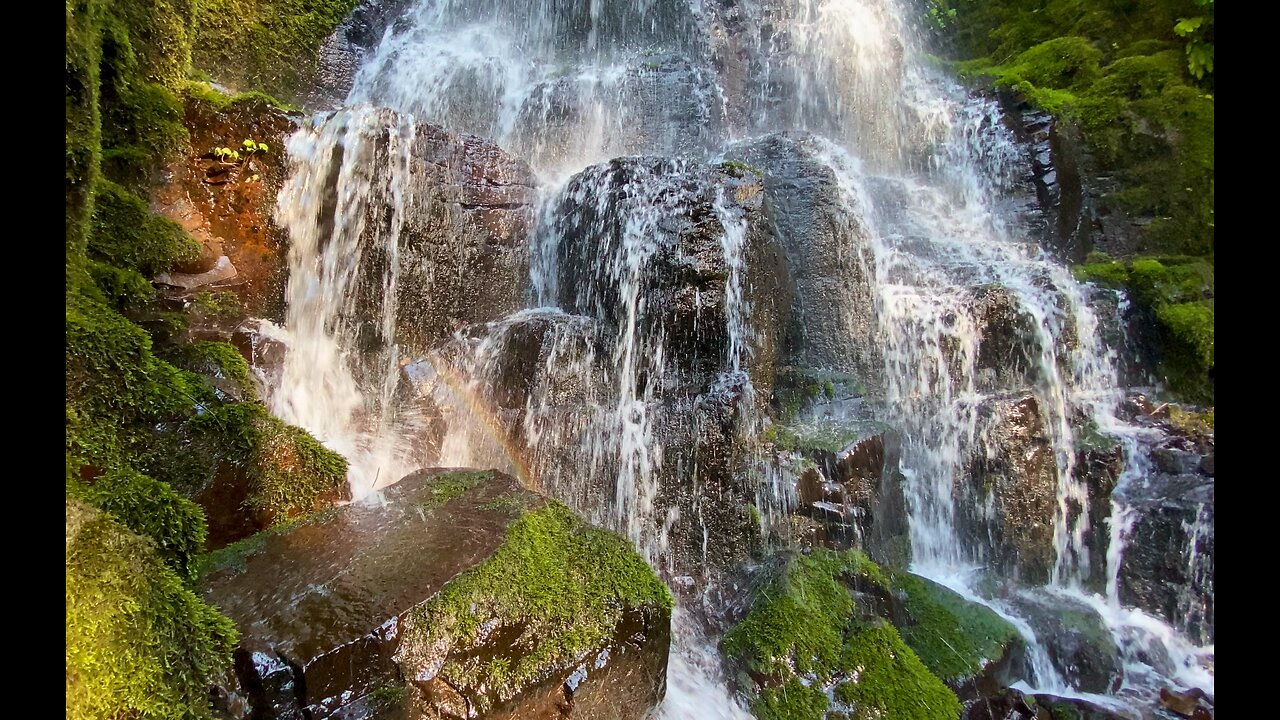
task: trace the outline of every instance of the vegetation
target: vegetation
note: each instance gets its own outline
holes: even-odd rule
[[[345,483],[345,461],[299,429],[280,423],[257,402],[245,360],[229,344],[185,342],[186,315],[161,304],[148,278],[198,256],[200,245],[176,224],[150,212],[151,175],[170,154],[188,148],[184,105],[219,97],[188,80],[193,50],[218,40],[198,36],[197,17],[206,17],[212,0],[69,0],[66,6],[66,313],[67,713],[69,718],[207,718],[209,684],[227,663],[236,640],[232,623],[200,599],[196,563],[207,533],[203,512],[191,499],[224,468],[249,476],[252,509],[277,522],[312,510]],[[309,0],[285,8],[274,2],[274,22],[293,29],[302,13],[311,36],[337,24],[353,2],[332,3],[319,15]],[[193,302],[194,312],[231,313],[226,297]],[[253,139],[240,150],[255,156],[271,150]],[[300,36],[295,31],[281,37],[292,44]]]
[[[1085,173],[1109,179],[1100,202],[1139,220],[1134,247],[1124,249],[1123,265],[1091,263],[1082,271],[1087,278],[1118,286],[1142,283],[1142,262],[1168,266],[1167,257],[1190,258],[1202,283],[1182,301],[1148,295],[1138,299],[1151,322],[1159,324],[1160,372],[1174,396],[1212,404],[1214,208],[1213,0],[1159,0],[1141,3],[1113,3],[1100,0],[932,0],[930,7],[949,20],[932,24],[960,74],[975,82],[1007,90],[1019,99],[1054,114],[1060,121],[1059,137],[1081,136],[1086,151]]]
[[[68,719],[131,718],[162,720],[208,717],[208,679],[228,663],[238,638],[231,621],[201,600],[175,571],[161,559],[153,542],[130,531],[107,514],[71,497],[66,500],[66,702]]]
[[[822,687],[834,687],[835,698],[852,709],[850,717],[862,719],[889,717],[953,720],[961,713],[958,699],[882,616],[893,589],[892,578],[859,551],[834,552],[818,548],[810,554],[791,557],[777,578],[760,592],[747,617],[727,634],[722,644],[725,653],[762,684],[751,709],[760,718],[824,718],[830,704]],[[923,612],[919,634],[940,629],[953,639],[958,634],[949,618],[940,620]],[[937,611],[927,598],[914,609]]]

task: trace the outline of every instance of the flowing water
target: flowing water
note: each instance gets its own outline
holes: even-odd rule
[[[292,173],[279,199],[278,217],[291,236],[288,319],[270,332],[290,347],[282,373],[269,395],[272,411],[349,457],[353,497],[364,497],[423,463],[419,437],[429,422],[401,403],[402,377],[433,403],[447,429],[433,457],[442,464],[500,466],[628,537],[670,581],[693,572],[672,548],[699,532],[704,556],[712,540],[701,500],[682,504],[664,493],[660,476],[674,473],[693,498],[703,497],[710,458],[665,438],[702,436],[707,408],[731,406],[737,434],[750,438],[764,426],[754,382],[761,351],[750,293],[750,204],[707,164],[774,132],[805,131],[801,145],[833,176],[848,237],[848,266],[869,280],[870,303],[844,282],[834,291],[844,327],[855,333],[858,309],[871,305],[874,366],[867,378],[879,417],[900,430],[914,569],[998,610],[1027,636],[1032,668],[1024,687],[1075,695],[1014,602],[981,591],[984,568],[1003,562],[989,540],[991,498],[969,488],[973,458],[999,445],[999,425],[1034,398],[1032,423],[1045,440],[1053,499],[1052,555],[1036,597],[1064,597],[1096,607],[1125,660],[1126,684],[1118,695],[1136,697],[1168,682],[1212,690],[1211,645],[1121,602],[1117,577],[1136,512],[1123,491],[1144,481],[1152,433],[1119,420],[1116,348],[1105,346],[1085,288],[1036,244],[1008,203],[1027,161],[991,102],[972,98],[928,66],[906,10],[891,0],[744,1],[418,0],[389,31],[358,73],[346,107],[319,115],[288,144]],[[396,329],[398,283],[402,282],[401,231],[423,181],[411,172],[415,121],[485,136],[529,162],[542,187],[529,244],[528,309],[465,329],[424,357],[402,357]],[[677,609],[665,713],[669,717],[747,717],[724,682],[712,635],[687,606]],[[1083,422],[1120,440],[1126,460],[1108,518],[1091,516],[1088,490],[1078,471],[1077,439]],[[734,460],[752,481],[761,531],[774,538],[794,504],[794,470],[760,454]],[[699,291],[687,327],[662,279],[700,233],[710,233],[725,277]],[[522,396],[496,397],[497,380],[532,351],[535,369]],[[1212,558],[1197,554],[1198,538],[1213,521],[1203,510],[1189,527],[1191,574],[1211,582]],[[1089,556],[1087,537],[1108,526],[1105,569]],[[710,358],[687,337],[724,338]],[[1181,616],[1203,612],[1188,598]],[[646,156],[619,164],[609,159],[639,153]],[[684,417],[697,427],[673,430]]]

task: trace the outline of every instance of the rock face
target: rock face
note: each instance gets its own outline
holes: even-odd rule
[[[795,288],[790,314],[786,317],[783,356],[787,365],[853,372],[874,388],[882,371],[874,315],[874,260],[865,232],[848,206],[832,170],[816,158],[811,136],[775,134],[733,150],[729,155],[759,168],[764,172],[764,186],[769,222],[785,254],[786,266]]]
[[[402,353],[423,353],[464,325],[499,318],[524,305],[528,274],[526,239],[534,199],[533,180],[529,166],[487,140],[471,135],[457,135],[432,125],[415,122],[390,110],[360,107],[342,111],[325,120],[317,142],[329,157],[307,159],[313,177],[329,177],[317,200],[318,217],[299,218],[298,223],[318,222],[321,241],[340,223],[358,221],[343,214],[345,193],[369,193],[359,236],[359,269],[344,310],[346,323],[360,331],[355,346],[366,356],[388,341],[399,345]],[[345,163],[359,165],[369,184],[338,179]],[[369,317],[383,317],[389,307],[395,319],[389,339]],[[393,289],[386,285],[392,276],[396,278]]]
[[[189,293],[202,289],[231,288],[239,295],[245,314],[278,322],[284,319],[287,265],[284,259],[289,237],[274,219],[276,198],[287,174],[285,144],[302,117],[288,114],[260,97],[246,97],[221,106],[196,98],[186,103],[185,123],[191,140],[186,151],[171,158],[153,192],[153,210],[172,219],[200,241],[204,250],[198,262],[178,269],[176,280],[159,279]],[[269,149],[228,172],[209,155],[218,147],[240,148],[244,139],[266,144]]]
[[[1045,432],[1036,396],[1028,394],[994,398],[979,408],[979,427],[984,429],[979,437],[966,475],[971,485],[963,490],[969,499],[957,505],[957,529],[970,539],[973,546],[986,547],[990,566],[1004,577],[1016,577],[1025,584],[1047,582],[1055,559],[1053,525],[1056,509],[1056,463],[1052,446]]]
[[[236,621],[242,635],[233,674],[219,690],[217,704],[225,718],[510,717],[639,719],[664,696],[671,596],[624,540],[583,525],[564,507],[527,492],[508,476],[492,473],[431,470],[417,472],[384,491],[384,503],[350,505],[295,528],[232,546],[215,556],[207,597]]]
[[[1034,190],[1042,217],[1042,245],[1067,262],[1083,262],[1090,251],[1099,250],[1118,256],[1129,254],[1135,249],[1137,223],[1107,197],[1117,189],[1112,179],[1089,171],[1092,162],[1079,129],[1067,121],[1059,120],[1022,102],[1008,92],[998,95],[1009,125],[1018,139],[1025,143],[1031,161],[1028,182]]]

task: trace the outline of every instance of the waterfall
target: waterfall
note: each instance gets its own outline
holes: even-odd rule
[[[759,374],[774,361],[756,328],[769,310],[756,300],[762,269],[752,233],[767,222],[758,197],[768,182],[718,162],[776,136],[833,179],[838,201],[831,210],[832,264],[849,275],[823,291],[832,308],[806,328],[839,370],[864,374],[874,412],[900,432],[914,570],[996,609],[1025,634],[1034,670],[1026,686],[1073,694],[1016,604],[978,591],[983,568],[993,568],[1051,596],[1067,596],[1096,606],[1126,660],[1127,688],[1176,680],[1213,690],[1213,677],[1196,660],[1213,646],[1122,602],[1118,579],[1135,513],[1124,494],[1146,478],[1150,432],[1120,420],[1116,349],[1105,344],[1087,290],[1037,244],[1007,205],[1026,159],[991,101],[971,97],[928,65],[907,14],[893,0],[603,1],[419,0],[386,34],[357,75],[345,107],[316,117],[289,142],[291,177],[280,195],[278,216],[291,237],[286,324],[265,330],[289,346],[283,374],[268,396],[272,411],[348,457],[353,496],[360,499],[426,462],[503,468],[631,540],[668,581],[702,572],[679,548],[700,538],[703,565],[713,543],[703,496],[737,497],[720,477],[742,477],[759,532],[778,535],[793,505],[797,470],[776,459],[710,452],[703,439],[719,431],[750,440],[764,427]],[[401,230],[416,216],[445,211],[425,199],[414,132],[423,122],[487,137],[529,163],[540,189],[529,214],[525,306],[455,324],[441,340],[406,349],[399,318],[424,310],[398,301],[408,277]],[[1032,500],[1051,514],[1045,558],[1022,558],[998,542],[993,490],[973,483],[1015,441],[1037,449],[1028,466],[1046,489]],[[727,686],[711,636],[683,603],[676,612],[666,716],[746,716]],[[1076,449],[1083,423],[1119,439],[1125,459],[1108,517],[1093,516]],[[1213,559],[1196,553],[1208,516],[1189,525],[1191,573],[1211,577]],[[1088,545],[1105,522],[1105,568]],[[434,422],[447,428],[427,453],[423,444]],[[1190,597],[1179,608],[1182,617],[1203,613]],[[709,571],[692,581],[715,583]]]

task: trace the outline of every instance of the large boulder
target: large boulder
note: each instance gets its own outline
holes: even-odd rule
[[[1053,665],[1072,686],[1082,692],[1105,694],[1116,692],[1123,679],[1123,669],[1117,645],[1102,617],[1094,607],[1069,596],[1031,591],[1020,591],[1011,598],[1012,604],[1035,632],[1037,638],[1046,649]]]
[[[664,696],[671,595],[625,540],[583,524],[566,507],[526,491],[509,476],[491,472],[428,470],[413,474],[385,490],[380,501],[350,505],[297,525],[237,543],[210,557],[207,598],[236,621],[242,632],[234,670],[219,687],[217,705],[225,716],[237,718],[520,717],[643,718]]]
[[[874,312],[875,263],[867,232],[831,168],[819,156],[813,137],[806,135],[776,134],[730,149],[729,156],[759,168],[763,173],[764,193],[769,222],[784,253],[786,269],[794,284],[795,293],[785,325],[783,356],[787,364],[855,373],[874,389],[884,369]]]

